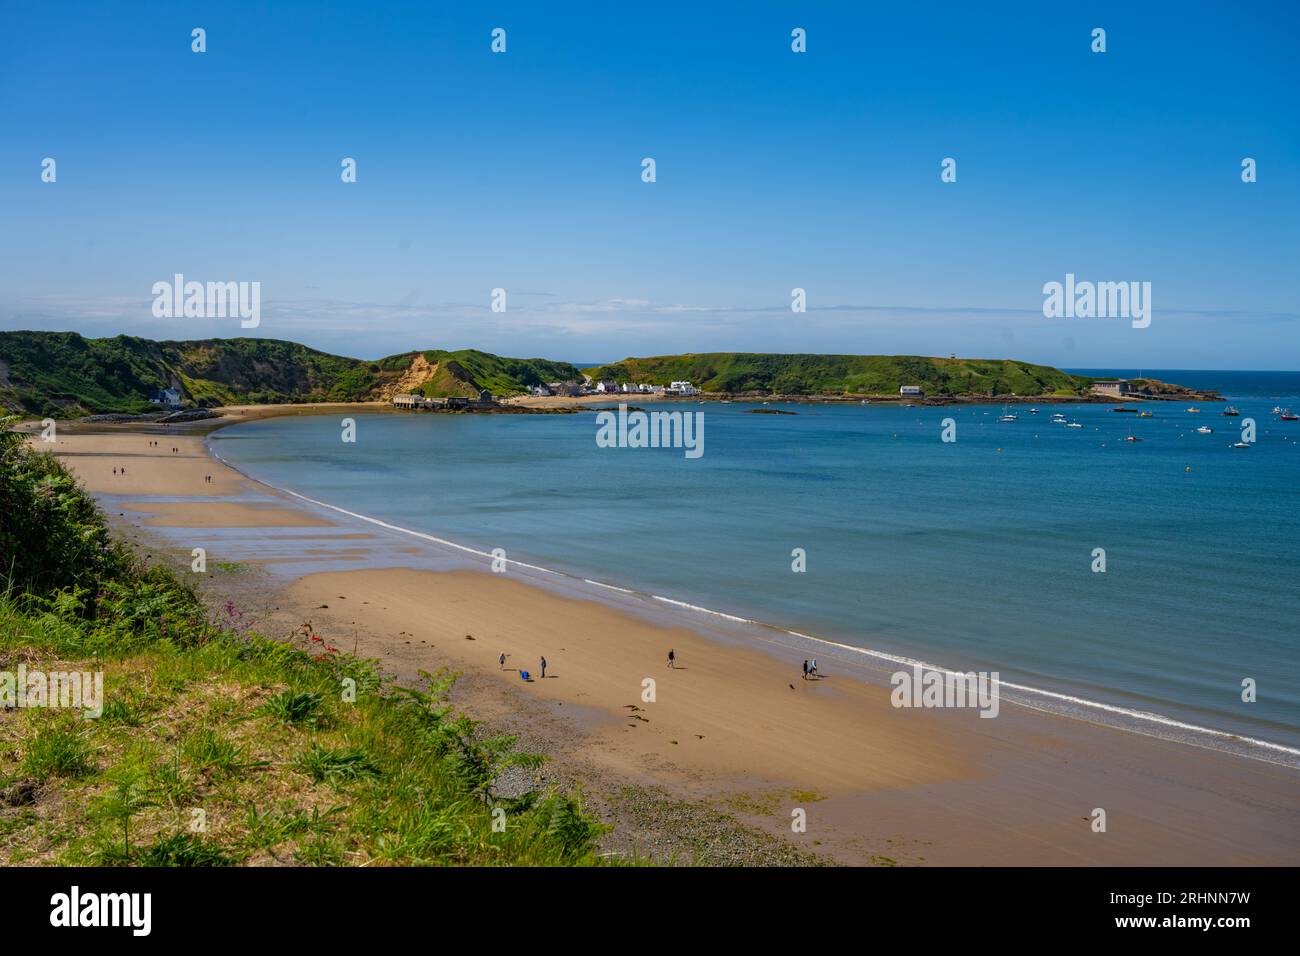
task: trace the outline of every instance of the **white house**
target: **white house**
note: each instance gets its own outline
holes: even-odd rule
[[[900,395],[913,396],[919,396],[923,395],[923,389],[921,386],[913,385],[904,385],[900,387]]]
[[[181,396],[179,390],[174,388],[157,389],[154,394],[150,399],[150,403],[172,407],[181,405]]]
[[[671,382],[667,390],[669,394],[688,396],[696,395],[700,394],[700,390],[694,386],[690,381],[684,380]]]
[[[610,381],[599,381],[596,386],[596,392],[604,394],[605,393],[615,393],[619,391],[617,383]]]

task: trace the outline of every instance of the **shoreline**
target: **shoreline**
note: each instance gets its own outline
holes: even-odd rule
[[[657,647],[637,672],[663,678],[661,641],[671,641],[715,683],[688,711],[715,749],[688,754],[687,724],[630,725],[616,719],[617,700],[636,700],[634,687],[610,688],[624,662],[596,640],[574,634],[562,623],[549,639],[568,651],[546,651],[562,676],[539,701],[565,708],[565,734],[578,733],[577,743],[554,745],[579,763],[633,784],[666,785],[674,794],[729,794],[751,812],[740,814],[778,838],[793,839],[779,817],[755,811],[754,786],[760,795],[787,785],[816,797],[820,841],[840,862],[864,862],[889,853],[872,837],[881,818],[892,840],[938,833],[950,847],[902,862],[996,863],[1269,861],[1295,862],[1295,777],[1287,765],[1129,731],[1027,705],[1004,709],[1002,719],[965,721],[962,714],[893,710],[880,690],[836,658],[872,652],[777,628],[768,629],[821,645],[834,675],[793,695],[785,685],[791,663],[780,663],[773,640],[746,641],[740,631],[754,627],[745,619],[511,559],[510,577],[462,569],[418,570],[420,548],[393,548],[390,541],[417,538],[481,564],[491,554],[354,513],[244,476],[205,446],[212,431],[251,418],[242,414],[185,427],[213,474],[224,471],[220,499],[255,511],[205,525],[221,538],[209,546],[216,560],[224,543],[264,554],[275,578],[244,585],[273,585],[266,598],[291,618],[325,620],[330,591],[351,595],[360,587],[371,600],[363,620],[335,622],[342,630],[351,625],[369,655],[414,677],[427,649],[393,637],[425,630],[431,618],[457,619],[474,632],[498,621],[504,641],[545,621],[593,620],[592,630]],[[1073,830],[1100,797],[1072,817],[1043,811],[1045,801],[1058,811],[1098,785],[1096,774],[1123,779],[1100,781],[1116,808],[1144,794],[1138,805],[1179,805],[1194,817],[1233,820],[1233,808],[1269,806],[1268,822],[1216,824],[1244,848],[1230,851],[1225,838],[1213,853],[1198,857],[1194,842],[1172,838],[1158,810],[1132,809],[1142,820],[1143,838],[1119,852]],[[439,636],[437,658],[469,676],[474,699],[484,699],[509,722],[521,701],[537,705],[541,686],[503,680],[474,648]],[[1031,848],[990,847],[950,829],[956,819],[971,823],[971,806],[994,816],[1004,837],[1027,826],[1046,827],[1053,836]],[[330,554],[329,535],[366,550],[364,527],[376,529],[388,566],[362,562],[351,570],[323,570],[331,563],[358,564],[340,548]],[[158,506],[136,500],[132,523],[152,525],[150,533],[191,535],[202,523],[183,524],[177,515],[144,517]],[[273,541],[288,540],[296,525],[323,539],[320,554],[276,557]],[[658,743],[641,756],[656,766],[648,779],[623,734]],[[86,432],[125,443],[137,432],[120,425]],[[771,713],[798,709],[793,728],[771,723]],[[270,496],[233,491],[226,481],[266,488]],[[763,725],[768,746],[754,750],[752,723]],[[111,487],[97,491],[115,502],[152,495],[122,495]],[[581,643],[585,675],[565,656]],[[318,512],[353,517],[332,530]],[[298,512],[300,517],[269,521],[268,511]],[[171,498],[176,510],[212,508]],[[1273,795],[1251,803],[1251,786]],[[1052,782],[1061,773],[1071,778],[1069,787]],[[459,606],[437,596],[459,594]],[[273,405],[257,418],[281,412]],[[196,492],[181,486],[171,496]]]
[[[1006,698],[1009,703],[1065,718],[1103,723],[1120,731],[1144,734],[1159,739],[1196,746],[1300,770],[1300,748],[1190,723],[1162,714],[1115,705],[1002,680],[999,687],[1028,695],[1028,699]],[[946,678],[965,674],[946,666],[869,647],[856,646],[783,627],[760,620],[738,616],[666,596],[630,588],[507,557],[497,559],[509,565],[580,582],[594,587],[662,602],[693,613],[707,615],[747,627],[760,628],[836,650],[861,655],[900,666],[938,673]],[[492,561],[492,553],[334,505],[256,478],[224,458],[205,440],[209,455],[244,478],[278,493],[389,530]],[[1099,720],[1100,714],[1115,715],[1168,729],[1163,733],[1154,728],[1148,730],[1129,724]],[[1082,714],[1051,707],[1038,698],[1083,707]],[[1172,731],[1186,731],[1200,737],[1212,738],[1217,746],[1206,740],[1173,735]],[[1229,740],[1241,743],[1242,747],[1228,746]]]
[[[1117,730],[1208,749],[1300,770],[1300,748],[1212,727],[1168,715],[1013,682],[1001,681],[1001,689],[1014,692],[1003,699],[1017,706],[1068,719],[1091,721]],[[201,439],[204,453],[242,479],[320,509],[490,562],[494,556],[489,552],[425,532],[400,526],[280,487],[250,475],[220,455],[211,445],[211,435],[232,425],[273,418],[336,413],[397,414],[387,403],[332,403],[276,404],[218,407],[218,417],[157,427],[152,423],[75,423],[78,432],[127,435],[142,425],[159,428],[162,434],[188,434]],[[898,666],[936,672],[946,676],[966,673],[946,666],[899,653],[837,641],[774,624],[709,608],[681,600],[506,557],[504,563],[549,577],[576,582],[616,594],[633,595],[699,615],[705,615],[747,628],[762,630],[812,645],[812,652],[837,650]],[[599,395],[576,398],[532,399],[577,404],[606,405],[610,399]],[[284,515],[265,513],[258,518],[272,525],[286,521]],[[231,507],[232,521],[248,514]],[[691,399],[676,398],[669,401],[685,402]]]

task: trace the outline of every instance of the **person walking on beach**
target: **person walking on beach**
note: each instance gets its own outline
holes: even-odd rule
[[[506,655],[503,651],[500,655],[499,660],[500,669],[504,670],[506,662]]]
[[[802,666],[803,674],[803,679],[806,680],[808,679],[809,671],[809,661],[805,659]]]
[[[545,680],[547,663],[546,659],[543,655],[540,659],[540,677]]]
[[[675,669],[675,651],[671,648],[667,656],[667,664],[670,669]]]

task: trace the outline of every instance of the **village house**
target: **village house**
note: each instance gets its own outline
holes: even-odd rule
[[[922,386],[912,385],[905,385],[900,387],[900,395],[911,396],[920,396],[924,395]]]
[[[687,380],[672,381],[665,392],[668,394],[686,396],[692,396],[700,394],[700,390]]]
[[[149,400],[152,404],[170,407],[179,407],[182,403],[180,390],[174,388],[165,388],[155,390]]]

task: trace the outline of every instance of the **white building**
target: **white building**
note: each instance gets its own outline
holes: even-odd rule
[[[1093,393],[1118,397],[1133,393],[1134,390],[1129,380],[1103,380],[1094,382],[1089,390]]]
[[[900,387],[900,395],[915,396],[919,396],[923,395],[923,389],[921,386],[913,385],[905,385]]]
[[[604,394],[609,393],[615,393],[619,391],[617,383],[610,381],[599,381],[596,386],[596,392]]]
[[[691,396],[700,394],[700,390],[694,386],[690,381],[684,380],[671,382],[667,390],[667,394],[673,394],[687,396]]]

